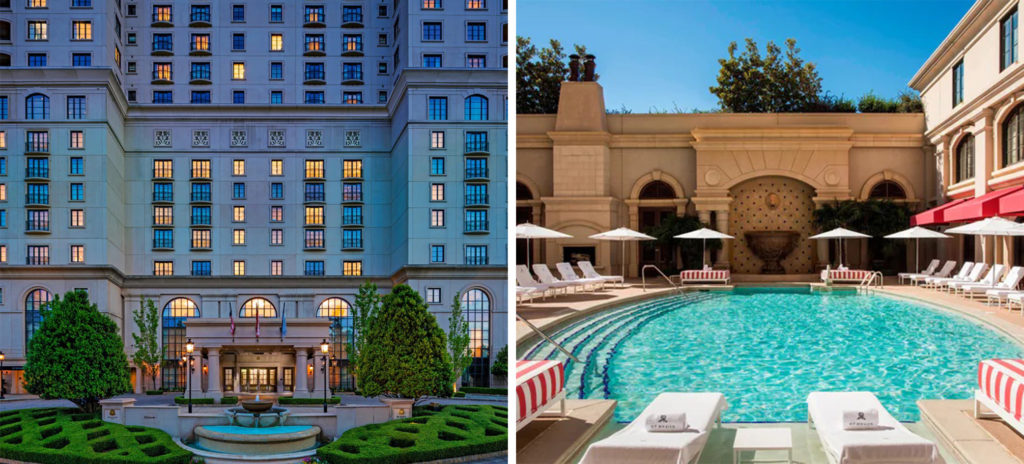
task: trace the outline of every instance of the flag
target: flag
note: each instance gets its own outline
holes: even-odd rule
[[[287,333],[286,318],[285,314],[286,312],[287,311],[282,311],[281,315],[282,319],[281,332],[281,336],[282,342]]]
[[[230,325],[230,332],[233,337],[235,334],[235,322],[233,318],[233,309],[229,311]]]
[[[256,338],[258,339],[260,335],[259,314],[260,310],[257,308],[255,312],[256,312],[256,325],[255,330]]]

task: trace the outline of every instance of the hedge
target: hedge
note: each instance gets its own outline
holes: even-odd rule
[[[467,386],[459,389],[459,391],[464,392],[468,394],[477,394],[496,395],[507,396],[509,391],[505,388],[471,387]]]
[[[237,404],[238,402],[238,397],[234,396],[225,396],[221,398],[220,403],[223,404]]]
[[[214,398],[192,398],[190,402],[194,405],[214,404]],[[188,398],[184,396],[177,396],[174,400],[176,404],[188,404],[189,402]]]
[[[503,451],[507,450],[508,431],[507,427],[508,411],[507,407],[482,405],[449,405],[436,412],[424,407],[414,407],[414,417],[380,424],[372,424],[347,430],[338,440],[317,449],[317,457],[332,464],[400,464],[429,461]]]
[[[462,398],[466,396],[466,393],[464,392],[454,392],[453,395],[453,397],[458,398]]]
[[[320,405],[324,404],[324,398],[303,398],[281,397],[277,399],[280,405]],[[330,397],[327,402],[329,404],[340,404],[341,398],[339,397]]]
[[[145,393],[147,395],[161,395],[164,393],[163,390],[146,390]]]
[[[93,464],[189,464],[193,454],[178,447],[167,433],[153,428],[120,425],[101,421],[99,413],[81,413],[76,409],[49,408],[16,410],[0,413],[0,458],[43,464],[66,464],[70,463]]]

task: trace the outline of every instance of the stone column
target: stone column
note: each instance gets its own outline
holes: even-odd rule
[[[324,358],[318,346],[313,355],[315,361],[314,370],[313,398],[322,398],[325,390],[324,379],[327,372],[321,372],[321,369],[324,365]]]
[[[202,396],[201,379],[202,381],[202,357],[200,347],[196,347],[189,361],[190,365],[186,365],[186,374],[190,377],[188,381],[193,397]],[[185,395],[187,398],[188,394],[188,390],[186,390]]]
[[[294,397],[301,398],[309,398],[309,393],[307,383],[307,351],[301,347],[297,349],[296,356],[296,363],[294,375],[295,377]]]
[[[699,221],[703,224],[710,224],[711,220],[710,216],[712,212],[709,210],[698,210],[698,215]],[[709,262],[710,253],[705,249],[702,259],[702,263],[706,263]]]
[[[714,268],[719,269],[731,269],[731,250],[732,240],[722,240],[722,248],[714,264]],[[718,210],[716,213],[716,230],[722,233],[728,234],[729,230],[728,226],[729,222],[729,210]]]
[[[223,395],[221,381],[220,348],[208,348],[208,382],[206,396],[217,399],[219,400]]]

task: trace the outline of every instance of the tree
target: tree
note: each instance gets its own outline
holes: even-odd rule
[[[508,371],[508,346],[506,345],[501,348],[496,355],[495,361],[492,365],[490,371],[492,375],[499,377],[507,377]]]
[[[797,112],[804,111],[820,100],[821,80],[813,63],[809,63],[800,58],[795,39],[787,39],[784,57],[780,47],[769,40],[763,58],[755,41],[747,37],[744,51],[737,56],[738,45],[733,41],[728,48],[728,58],[718,59],[721,66],[716,86],[710,88],[711,93],[718,97],[720,106],[727,112]]]
[[[369,320],[364,328],[362,350],[359,354],[358,380],[361,394],[370,398],[381,395],[390,397],[419,398],[425,396],[450,396],[452,392],[449,381],[452,373],[451,361],[446,349],[447,345],[445,334],[418,293],[406,284],[401,284],[394,287],[390,293],[381,299],[381,309]]]
[[[449,320],[448,343],[448,351],[451,359],[452,369],[452,374],[449,383],[454,386],[472,362],[472,358],[468,348],[470,340],[468,327],[468,323],[462,310],[460,296],[457,292],[453,298],[452,308]]]
[[[348,349],[350,365],[355,373],[357,386],[361,385],[358,370],[361,364],[361,356],[364,351],[367,330],[379,312],[381,298],[376,285],[367,280],[360,286],[352,307],[353,327]]]
[[[96,305],[91,303],[85,291],[78,290],[64,294],[63,300],[58,296],[42,310],[42,323],[29,342],[25,372],[25,384],[28,391],[45,399],[69,399],[85,412],[99,411],[99,400],[131,391],[128,361],[124,351],[124,343],[118,334],[118,326],[108,317],[100,313]]]
[[[516,79],[517,89],[516,99],[517,113],[522,114],[552,114],[557,113],[561,82],[569,79],[568,59],[559,41],[551,39],[549,48],[538,49],[529,38],[517,36]],[[575,44],[574,49],[576,54],[582,57],[587,54],[586,46]],[[595,74],[595,81],[600,76]]]
[[[865,201],[847,200],[824,204],[813,212],[813,223],[822,231],[842,227],[873,236],[868,241],[869,259],[882,259],[890,269],[898,269],[905,245],[902,241],[884,239],[884,236],[909,227],[911,213],[907,206],[886,200],[870,199]]]
[[[671,250],[672,256],[682,258],[683,269],[691,269],[700,268],[703,262],[703,256],[702,252],[704,244],[699,240],[681,240],[673,237],[678,235],[705,227],[696,216],[691,215],[677,216],[673,214],[663,218],[658,225],[643,231],[657,239],[653,241],[642,242],[644,246],[663,246]],[[713,239],[706,242],[708,250],[713,251],[722,248],[721,240]]]
[[[138,333],[132,333],[135,351],[133,355],[133,362],[140,367],[142,376],[149,372],[153,383],[153,389],[157,390],[157,374],[162,356],[158,342],[158,334],[160,318],[154,302],[147,297],[139,308],[133,311],[133,319],[138,329]]]

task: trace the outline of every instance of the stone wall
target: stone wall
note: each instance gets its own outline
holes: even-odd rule
[[[750,231],[791,230],[800,233],[797,248],[781,263],[788,273],[812,273],[814,268],[815,242],[806,238],[814,233],[812,220],[815,207],[813,200],[815,192],[811,186],[791,178],[770,176],[751,179],[734,186],[730,190],[729,234],[735,236],[731,266],[732,272],[743,274],[759,274],[763,263],[747,245],[743,232]]]

